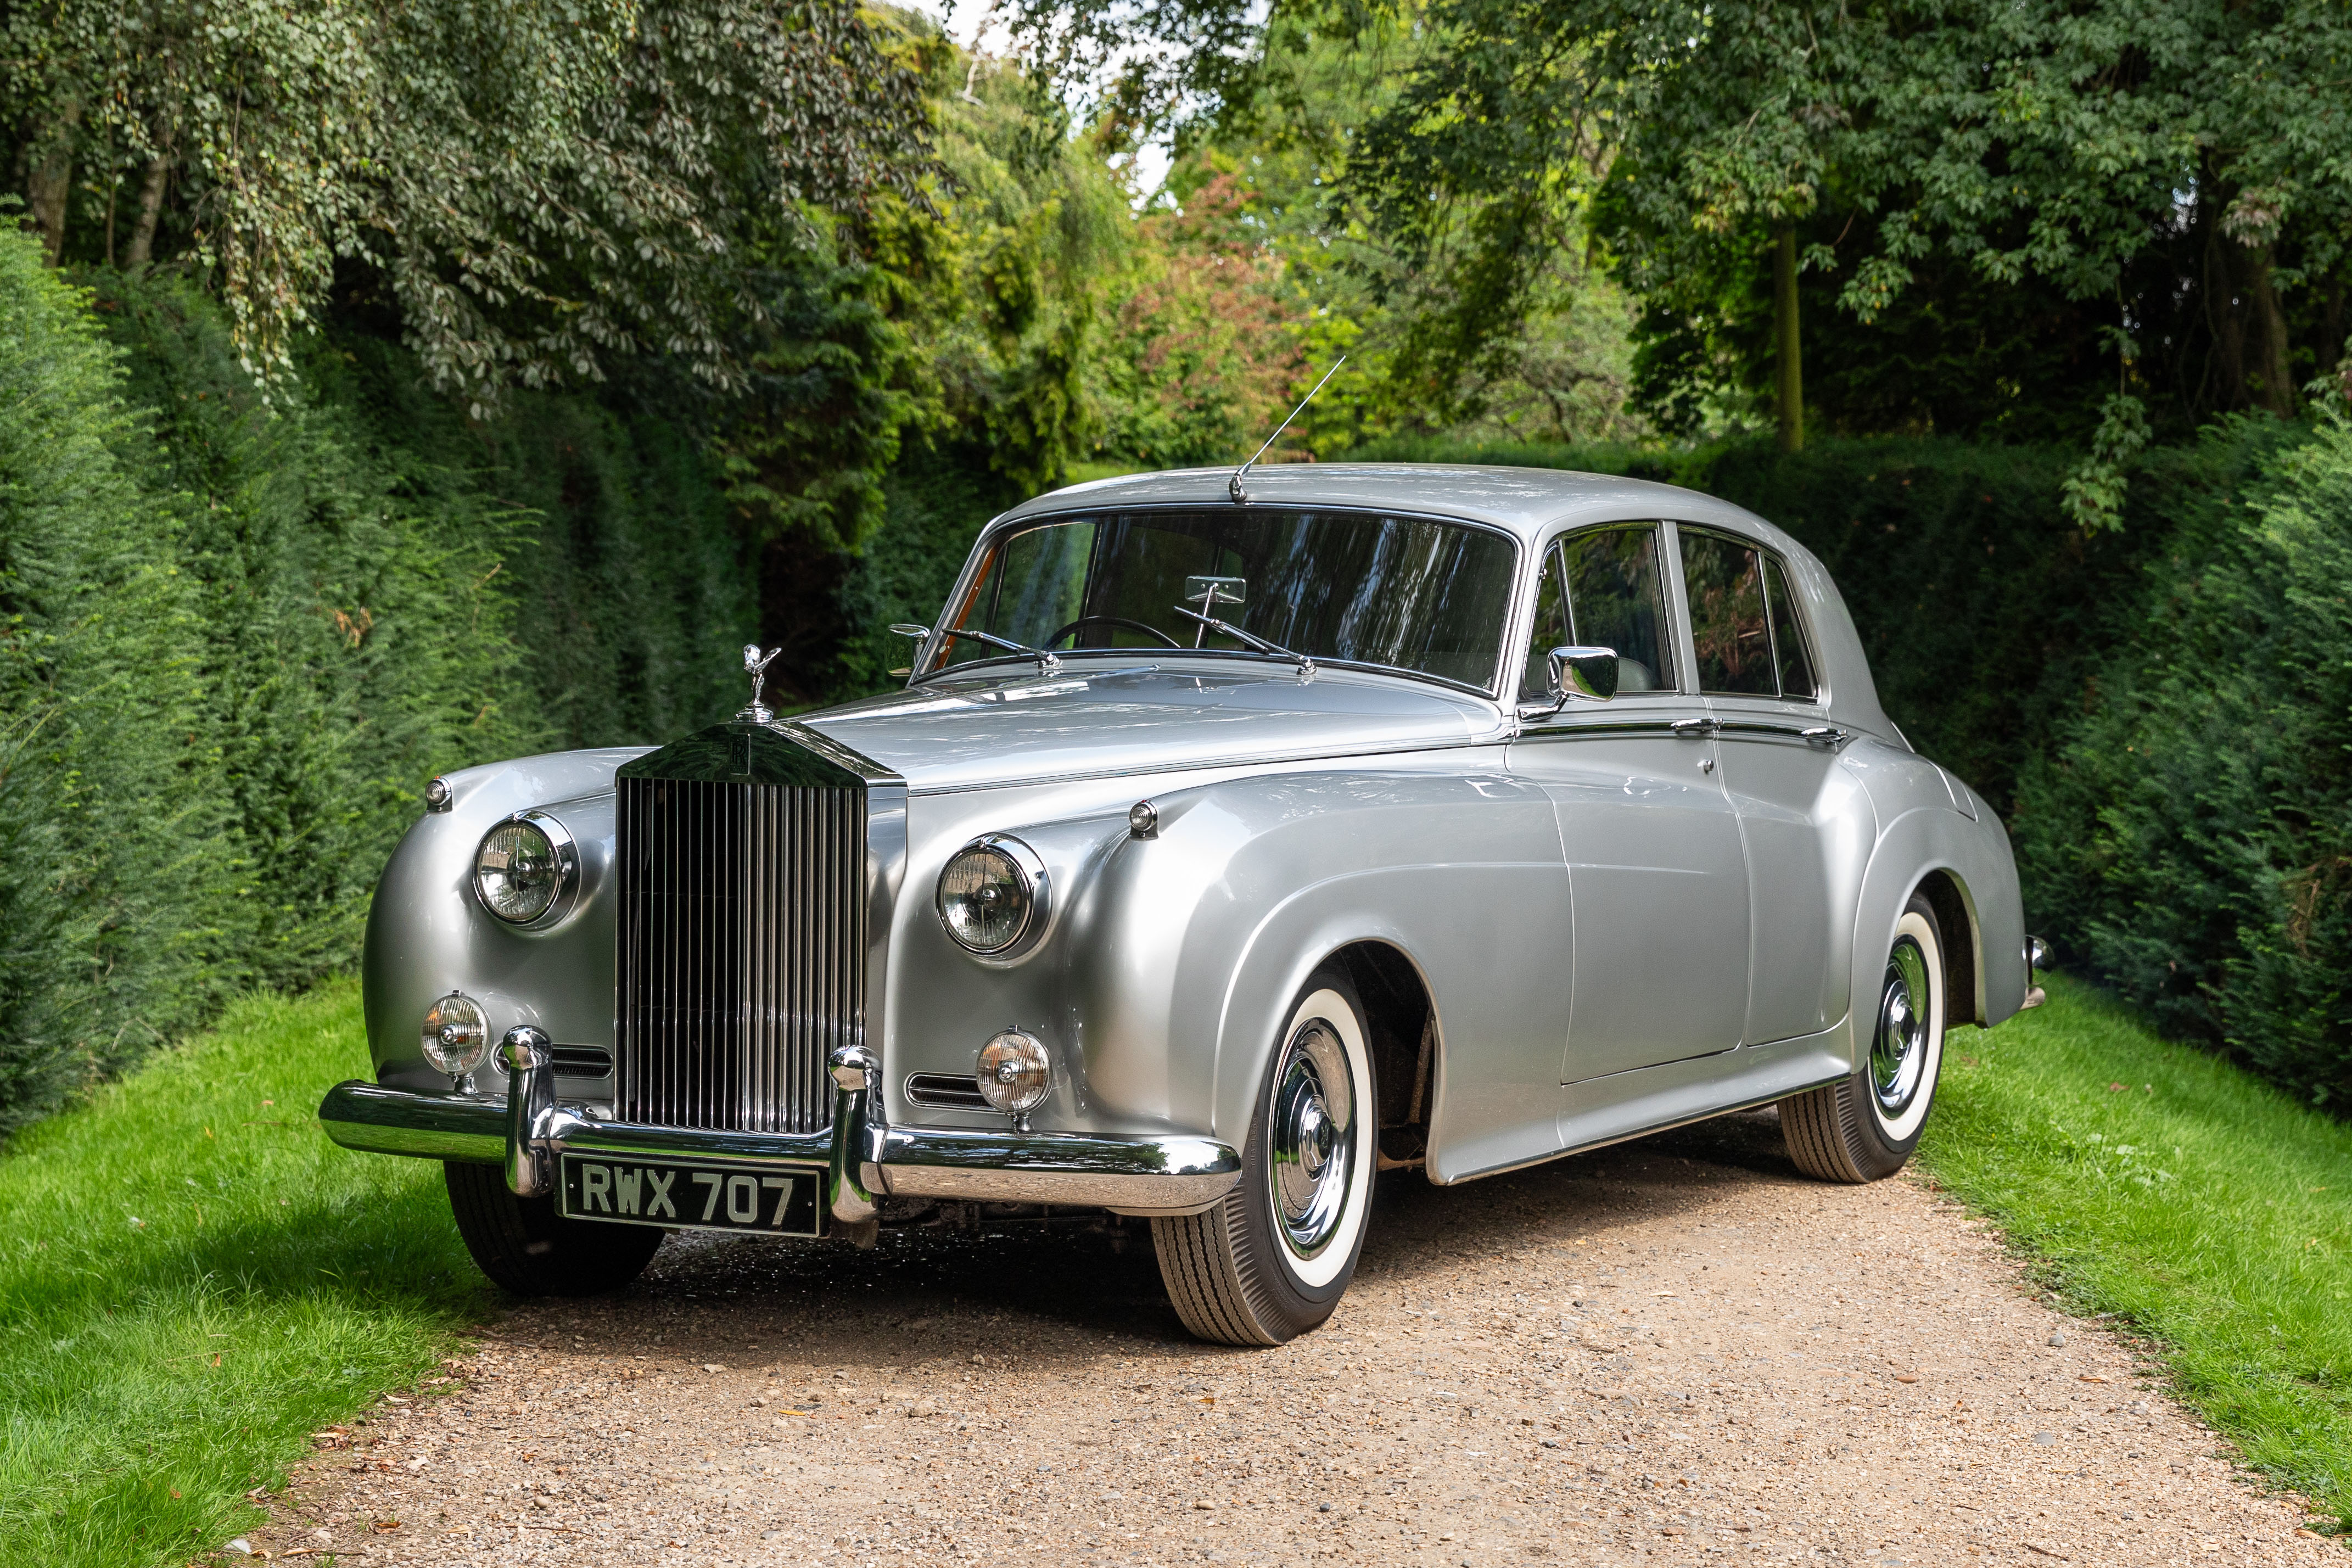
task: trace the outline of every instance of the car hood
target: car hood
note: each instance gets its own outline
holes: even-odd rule
[[[1288,668],[1206,668],[1203,660],[1188,668],[1160,664],[1091,670],[1075,665],[1051,676],[1005,676],[929,681],[918,688],[799,717],[797,721],[901,775],[918,792],[967,789],[1010,784],[1438,747],[1474,742],[1500,732],[1500,713],[1489,701],[1417,680],[1323,668],[1303,684]]]

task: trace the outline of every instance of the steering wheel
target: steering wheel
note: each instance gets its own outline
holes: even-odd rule
[[[1125,617],[1107,615],[1087,615],[1071,621],[1046,637],[1040,646],[1050,648],[1063,638],[1091,624],[1103,624],[1129,628],[1156,638],[1167,647],[1180,649],[1184,646],[1160,629],[1144,623]]]

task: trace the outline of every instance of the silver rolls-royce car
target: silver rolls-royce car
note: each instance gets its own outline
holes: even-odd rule
[[[366,932],[365,1009],[374,1071],[331,1090],[320,1115],[348,1148],[443,1160],[457,1229],[488,1277],[519,1293],[590,1293],[631,1280],[674,1229],[874,1241],[880,1226],[1011,1220],[1074,1207],[1147,1219],[1171,1302],[1194,1334],[1230,1344],[1277,1344],[1323,1321],[1350,1281],[1382,1171],[1453,1184],[1743,1108],[1777,1104],[1793,1163],[1822,1180],[1867,1182],[1903,1165],[1930,1113],[1947,1028],[1993,1025],[2038,998],[2005,830],[1969,786],[1916,752],[1881,709],[1856,632],[1822,563],[1782,531],[1726,502],[1665,486],[1568,473],[1465,467],[1304,465],[1135,476],[1054,491],[990,522],[933,626],[916,626],[905,689],[786,719],[761,700],[765,654],[747,649],[751,702],[730,720],[657,749],[580,750],[445,775],[382,877]]]

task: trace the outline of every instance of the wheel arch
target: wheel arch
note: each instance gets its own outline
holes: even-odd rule
[[[1851,1005],[1846,1015],[1851,1060],[1860,1064],[1871,1026],[1868,1004],[1903,910],[1915,892],[1924,893],[1935,911],[1943,939],[1948,1020],[1989,1027],[2015,1011],[2022,997],[2021,916],[2017,905],[2015,873],[2005,839],[1990,842],[1982,826],[1949,810],[1924,807],[1902,814],[1881,833],[1858,893],[1850,961]],[[2004,943],[2020,951],[2004,965]]]
[[[1965,879],[1950,866],[1937,866],[1927,870],[1919,879],[1915,890],[1926,898],[1935,913],[1942,941],[1947,1023],[1979,1023],[1986,1016],[1981,954],[1982,932],[1974,900]]]

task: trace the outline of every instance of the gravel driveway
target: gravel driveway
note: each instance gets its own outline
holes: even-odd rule
[[[910,1563],[1492,1564],[1511,1563],[2345,1563],[2343,1550],[2303,1531],[2302,1509],[2249,1486],[2207,1430],[2164,1397],[2130,1344],[2034,1303],[1998,1244],[1916,1183],[1835,1189],[1796,1177],[1766,1111],[1446,1191],[1390,1174],[1354,1289],[1327,1328],[1277,1351],[1213,1350],[1185,1339],[1161,1297],[1147,1235],[1008,1225],[997,1235],[896,1233],[874,1251],[751,1240],[673,1237],[644,1280],[620,1298],[519,1309],[449,1375],[323,1442],[251,1545],[270,1553],[356,1547],[368,1568],[394,1563],[862,1564]]]

